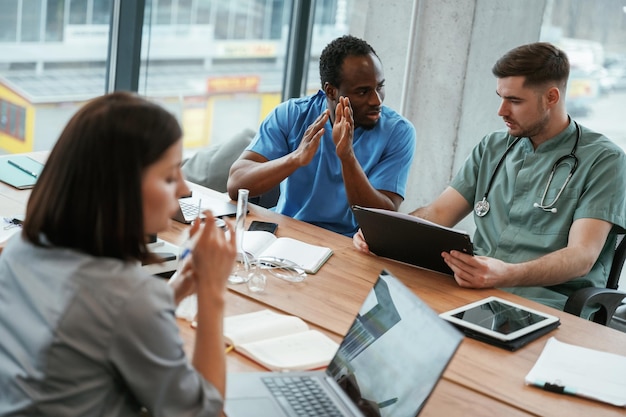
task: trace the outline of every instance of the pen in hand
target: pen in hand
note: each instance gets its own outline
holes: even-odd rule
[[[38,176],[38,174],[34,172],[29,170],[22,166],[11,160],[8,160],[8,163],[21,171],[35,178],[39,177]]]
[[[186,278],[183,275],[183,271],[185,268],[186,263],[185,262],[187,258],[191,255],[194,248],[201,234],[201,230],[197,230],[193,236],[187,238],[182,246],[178,256],[178,266],[176,270],[173,275],[169,278],[168,283],[170,285],[176,285],[176,281],[177,282]],[[198,212],[200,211],[201,203],[201,199],[198,204]]]
[[[188,255],[190,255],[194,247],[198,237],[199,233],[197,232],[195,236],[188,239],[185,243],[183,247],[183,250],[179,258],[180,261],[184,260]],[[201,198],[198,202],[197,214],[196,221],[200,218],[201,208],[201,202],[202,202]]]
[[[187,240],[184,245],[181,253],[179,259],[181,261],[185,260],[192,252],[195,246],[195,244],[199,235],[198,231],[194,236]]]

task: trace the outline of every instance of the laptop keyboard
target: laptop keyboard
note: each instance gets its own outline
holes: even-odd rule
[[[341,417],[342,415],[323,389],[320,385],[318,380],[307,376],[274,376],[261,378],[275,398],[290,416],[306,416],[317,417],[321,416],[336,417]]]
[[[192,219],[196,217],[197,217],[198,211],[198,206],[182,201],[179,200],[180,207],[183,214],[186,219]]]

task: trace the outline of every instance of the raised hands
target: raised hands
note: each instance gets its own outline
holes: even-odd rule
[[[335,118],[332,132],[333,142],[335,143],[337,156],[342,160],[353,155],[353,147],[352,147],[354,131],[354,122],[352,110],[349,99],[346,97],[340,97],[337,105],[335,109]]]
[[[335,117],[332,130],[332,135],[333,141],[336,147],[336,154],[342,160],[353,156],[353,150],[352,145],[354,130],[354,122],[352,110],[348,97],[340,97],[337,105],[335,108]],[[298,162],[300,166],[307,165],[312,159],[319,147],[320,140],[325,131],[324,126],[327,122],[330,115],[330,111],[326,110],[308,127],[299,146],[294,153],[297,157]]]
[[[328,121],[330,114],[330,110],[325,110],[307,129],[304,134],[303,138],[298,147],[294,152],[297,157],[298,162],[301,167],[309,164],[319,147],[320,140],[325,131],[324,126]]]

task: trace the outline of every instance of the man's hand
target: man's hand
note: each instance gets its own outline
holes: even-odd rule
[[[349,99],[346,97],[340,97],[337,105],[335,109],[335,119],[332,132],[333,141],[336,147],[336,153],[340,160],[343,160],[354,157],[353,150],[354,121]]]
[[[443,251],[442,256],[447,265],[451,268],[454,273],[454,277],[459,286],[467,288],[490,288],[504,286],[503,277],[507,277],[507,263],[494,258],[482,256],[474,256],[458,251],[452,251],[449,253]]]
[[[368,246],[361,229],[359,229],[355,235],[353,237],[353,244],[355,248],[362,252],[367,253],[371,253]]]
[[[327,122],[330,114],[329,110],[325,110],[307,129],[297,149],[293,153],[300,166],[304,166],[309,164],[319,147],[320,139],[324,134],[325,131],[324,126]]]

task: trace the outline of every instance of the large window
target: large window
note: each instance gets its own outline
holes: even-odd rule
[[[3,0],[0,14],[0,101],[8,105],[10,110],[3,112],[4,123],[12,123],[10,128],[0,129],[0,153],[13,152],[25,152],[50,149],[70,116],[87,100],[105,92],[105,78],[112,0]]]
[[[25,128],[25,119],[26,109],[7,101],[0,99],[0,132],[9,136],[18,141],[24,142]]]
[[[42,19],[42,11],[40,6],[41,2],[40,0],[22,0],[22,11],[27,11],[21,13],[19,38],[20,42],[35,42],[41,40],[42,29],[41,25]]]
[[[17,2],[5,2],[7,3],[2,5],[2,13],[0,13],[0,42],[13,42],[17,40],[17,22],[14,17],[18,12],[18,6]]]
[[[294,0],[145,0],[138,92],[161,102],[177,115],[185,130],[185,146],[190,151],[227,140],[243,129],[256,130],[263,117],[281,100],[290,22]],[[23,140],[17,141],[4,130],[0,131],[0,153],[49,149],[69,117],[87,100],[105,92],[112,4],[131,0],[3,0],[0,15],[0,99],[26,111],[23,116]],[[626,107],[626,0],[547,0],[542,39],[554,42],[566,49],[572,61],[572,77],[568,91],[569,112],[583,124],[600,131],[626,147],[626,131],[618,125],[620,109]],[[374,1],[334,0],[316,0],[310,42],[310,59],[305,73],[307,94],[319,89],[318,59],[320,51],[334,37],[353,31],[360,32],[374,25],[393,26],[393,33],[402,32],[403,37],[410,36],[410,26],[394,26],[394,13],[409,14],[420,0],[392,0],[384,15],[366,21],[367,11]],[[396,57],[406,55],[406,50],[394,50],[395,45],[386,41],[384,35],[370,40],[375,45],[387,45]],[[397,97],[405,93],[400,91],[388,96]],[[127,39],[128,33],[121,33],[120,38]],[[430,37],[427,42],[438,42]]]
[[[582,124],[606,135],[626,150],[626,130],[622,125],[623,110],[626,106],[626,0],[605,0],[600,2],[581,0],[555,0],[548,2],[541,36],[543,40],[555,43],[566,51],[570,60],[571,71],[567,94],[568,113]]]
[[[185,130],[185,146],[190,151],[226,140],[245,128],[256,130],[261,119],[280,101],[292,7],[291,0],[145,0],[138,92],[159,101],[178,117]],[[87,100],[104,93],[106,86],[108,44],[113,4],[124,0],[5,0],[0,15],[0,100],[26,110],[23,119],[22,140],[17,144],[13,133],[0,130],[0,153],[50,149],[68,118]],[[313,54],[319,54],[320,45],[348,30],[345,24],[347,0],[324,0],[317,2]],[[123,39],[128,35],[121,33],[119,37]],[[11,137],[1,135],[11,133]]]
[[[292,6],[292,2],[287,0],[240,0],[222,1],[200,0],[193,2],[185,0],[147,1],[143,35],[143,47],[139,86],[139,92],[159,101],[179,117],[185,132],[184,143],[188,152],[225,141],[245,130],[255,130],[269,111],[280,102]],[[317,73],[317,57],[321,45],[346,32],[345,17],[346,0],[327,0],[318,2],[315,17],[316,27],[312,49],[312,66]],[[190,22],[183,24],[180,16],[191,16]],[[312,80],[315,89],[319,83],[317,74]],[[337,10],[344,10],[343,14],[337,16]]]

